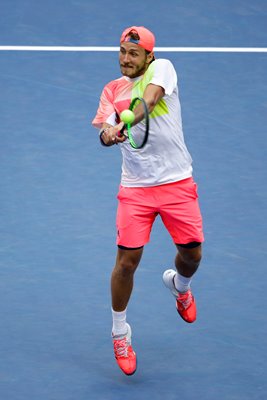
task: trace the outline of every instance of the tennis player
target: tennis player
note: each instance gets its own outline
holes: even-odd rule
[[[136,355],[131,344],[131,328],[126,319],[126,310],[133,288],[134,274],[142,256],[144,246],[150,240],[150,233],[155,219],[159,214],[177,250],[174,261],[174,269],[168,269],[163,274],[164,283],[174,296],[177,311],[184,321],[191,323],[196,320],[196,303],[190,287],[192,278],[198,268],[201,258],[201,244],[203,240],[202,219],[198,201],[197,186],[192,176],[192,160],[184,141],[177,84],[177,75],[171,62],[166,59],[155,59],[154,54],[155,38],[152,32],[142,26],[133,26],[124,30],[120,39],[119,63],[122,76],[108,83],[103,89],[96,115],[92,122],[93,126],[100,129],[101,143],[105,146],[119,145],[122,152],[122,169],[121,182],[118,194],[117,225],[117,253],[116,262],[111,277],[112,314],[113,318],[112,334],[115,357],[120,368],[126,375],[132,375],[136,369]],[[142,150],[134,150],[124,136],[119,136],[124,124],[119,119],[120,112],[129,107],[131,100],[136,97],[144,97],[150,113],[150,126],[148,142]],[[142,106],[134,109],[135,119],[132,125],[137,125],[144,117]]]

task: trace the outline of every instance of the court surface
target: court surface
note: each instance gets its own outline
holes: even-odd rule
[[[202,263],[192,285],[198,306],[198,321],[188,326],[177,315],[172,297],[163,285],[161,277],[164,270],[173,266],[175,250],[160,220],[156,222],[135,280],[135,288],[128,310],[128,319],[133,329],[133,343],[138,356],[138,370],[133,377],[125,377],[115,364],[110,334],[111,326],[109,279],[115,256],[115,233],[116,195],[120,178],[120,154],[118,146],[108,149],[100,147],[96,130],[91,125],[101,90],[106,82],[119,76],[117,52],[63,51],[4,51],[0,52],[1,125],[0,196],[0,316],[0,397],[4,400],[131,400],[135,399],[174,400],[265,400],[267,396],[266,356],[267,352],[266,284],[267,152],[267,52],[156,52],[156,57],[168,57],[177,69],[186,143],[194,160],[194,175],[198,185],[206,238]],[[154,31],[158,47],[235,47],[266,48],[267,24],[267,3],[263,0],[182,1],[172,0],[158,4],[151,0],[142,3],[76,0],[64,1],[2,0],[1,5],[0,46],[117,46],[122,29],[132,25],[144,25]]]

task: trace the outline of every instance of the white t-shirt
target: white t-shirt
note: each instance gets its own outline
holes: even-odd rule
[[[164,97],[158,102],[150,116],[149,136],[147,144],[141,149],[133,149],[128,140],[120,144],[122,155],[122,167],[121,182],[122,186],[133,187],[138,187],[155,186],[178,181],[192,176],[192,160],[185,144],[183,135],[180,104],[178,95],[177,76],[174,68],[171,62],[165,59],[156,59],[149,67],[143,76],[133,79],[122,77],[109,83],[105,86],[101,95],[98,111],[92,123],[96,127],[101,127],[104,122],[115,124],[115,117],[119,115],[124,109],[128,108],[132,99],[136,97],[142,97],[146,86],[151,83],[162,87],[165,91]],[[143,124],[139,123],[131,128],[132,131],[146,128]]]

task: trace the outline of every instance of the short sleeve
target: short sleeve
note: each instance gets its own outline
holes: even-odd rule
[[[112,92],[108,86],[109,85],[105,86],[101,94],[100,99],[99,106],[96,114],[92,122],[92,125],[97,128],[101,128],[103,123],[108,122],[112,119],[113,122],[115,111],[113,104],[113,96]]]
[[[163,87],[166,95],[171,95],[175,89],[177,85],[177,75],[173,65],[169,60],[165,59],[159,59],[154,61],[151,65],[153,68],[153,72],[152,77],[150,81],[150,83]]]

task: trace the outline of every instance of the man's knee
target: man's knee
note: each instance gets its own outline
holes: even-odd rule
[[[200,263],[202,256],[202,248],[201,243],[197,243],[199,244],[196,246],[191,246],[181,245],[177,245],[178,250],[180,255],[185,263],[187,263],[191,265],[198,266]],[[197,242],[191,242],[195,244]]]
[[[119,269],[122,273],[126,274],[130,274],[134,273],[139,264],[142,255],[143,249],[144,248],[132,249],[123,249],[119,248],[118,251],[116,263],[116,267],[115,268]]]

